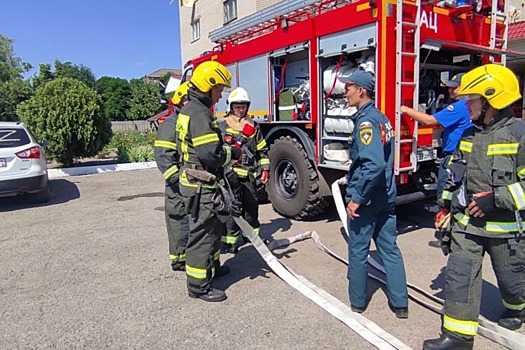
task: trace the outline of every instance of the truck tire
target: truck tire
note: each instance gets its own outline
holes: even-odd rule
[[[267,190],[269,198],[275,211],[284,216],[300,220],[312,218],[321,214],[326,204],[323,198],[319,196],[318,174],[307,156],[302,144],[295,138],[288,136],[282,136],[271,145],[269,153],[270,163],[270,178],[267,184]]]

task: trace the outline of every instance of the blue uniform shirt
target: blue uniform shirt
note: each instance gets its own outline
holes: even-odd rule
[[[434,117],[440,125],[444,127],[442,138],[442,148],[444,152],[453,153],[456,149],[463,133],[463,131],[471,126],[470,113],[466,104],[467,100],[461,100],[450,105],[434,115]]]
[[[395,202],[396,194],[395,178],[393,172],[394,150],[394,133],[390,122],[387,117],[375,107],[373,100],[360,108],[352,117],[355,127],[349,139],[349,147],[350,157],[352,162],[349,169],[347,193],[345,198],[348,203],[350,199],[363,205],[378,203],[384,204]]]

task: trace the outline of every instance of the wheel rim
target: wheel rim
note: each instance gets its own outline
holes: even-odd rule
[[[294,198],[297,194],[297,190],[298,180],[297,176],[298,172],[294,164],[287,160],[280,160],[275,168],[277,176],[276,181],[276,188],[279,195],[283,198],[289,200]]]

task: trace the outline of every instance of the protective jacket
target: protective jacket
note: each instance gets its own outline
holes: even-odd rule
[[[186,196],[193,196],[197,190],[198,185],[189,180],[186,173],[186,169],[191,168],[199,170],[204,170],[220,178],[222,169],[231,159],[231,147],[223,143],[220,135],[220,131],[217,122],[210,109],[212,104],[210,97],[190,88],[188,91],[188,101],[181,110],[178,117],[176,126],[177,138],[177,146],[182,155],[183,162],[182,171],[180,177],[181,193]],[[205,185],[201,187],[215,189],[215,185]]]
[[[173,184],[177,183],[179,178],[180,156],[177,149],[175,130],[177,121],[177,116],[180,111],[180,107],[174,106],[174,113],[165,120],[159,127],[154,145],[154,153],[157,166],[166,181]]]
[[[445,207],[451,208],[455,220],[466,233],[490,237],[503,238],[510,238],[520,231],[520,211],[525,210],[525,125],[522,121],[515,118],[509,107],[498,113],[485,130],[474,126],[466,130],[455,153],[449,166],[450,175],[440,202]],[[470,217],[466,209],[474,194],[482,193],[492,191],[494,195],[493,209],[488,212],[481,218]]]
[[[269,170],[268,147],[259,125],[248,116],[243,119],[244,123],[248,123],[254,125],[256,129],[255,133],[250,136],[243,135],[242,130],[244,124],[236,121],[237,117],[233,116],[226,116],[224,119],[220,120],[218,124],[222,134],[223,140],[230,145],[241,144],[243,148],[242,161],[234,164],[231,169],[237,174],[239,178],[249,178],[250,173],[254,180],[258,171]]]
[[[374,107],[373,100],[363,106],[353,115],[353,119],[355,127],[349,139],[349,147],[351,163],[348,175],[348,184],[346,198],[347,203],[351,200],[366,205],[372,201],[387,203],[395,203],[396,195],[396,188],[393,173],[394,148],[393,129],[387,117]]]

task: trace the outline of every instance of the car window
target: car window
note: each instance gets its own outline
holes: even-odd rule
[[[0,148],[17,147],[29,144],[31,141],[30,137],[24,129],[9,127],[0,127]]]

